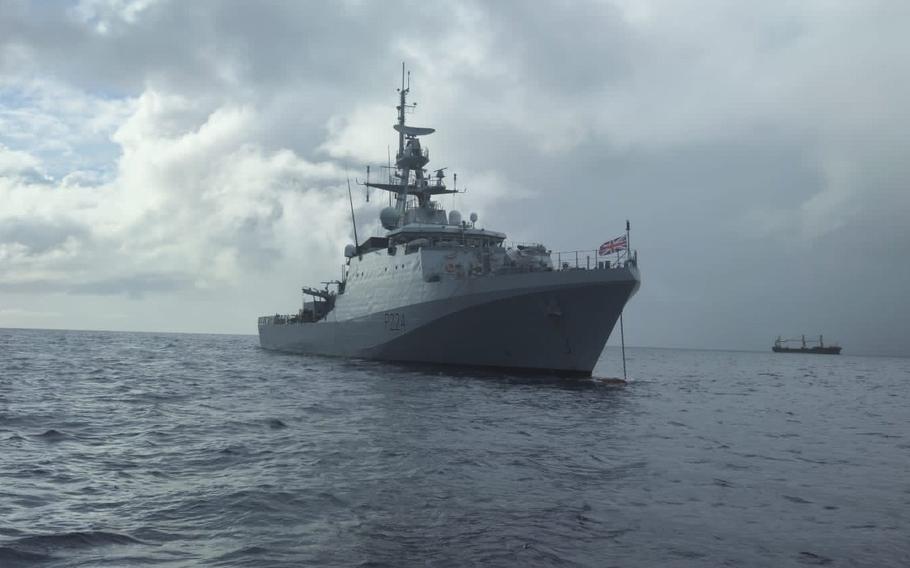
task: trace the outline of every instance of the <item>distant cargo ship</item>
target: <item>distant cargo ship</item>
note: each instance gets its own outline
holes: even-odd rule
[[[800,339],[783,339],[779,336],[775,341],[771,351],[778,353],[797,353],[820,354],[840,354],[842,348],[836,345],[824,346],[823,338],[820,334],[817,344],[809,346],[807,343],[816,343],[815,341],[807,341],[804,334]],[[800,342],[800,347],[789,347],[788,344],[797,342]]]

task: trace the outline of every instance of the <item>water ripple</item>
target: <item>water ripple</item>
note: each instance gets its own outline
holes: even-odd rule
[[[629,382],[559,380],[278,354],[259,349],[253,336],[231,336],[4,330],[0,366],[0,567],[165,566],[529,566],[903,565],[910,554],[910,492],[902,480],[910,469],[906,424],[910,422],[910,365],[896,358],[781,358],[770,354],[631,349]],[[618,353],[609,348],[594,374],[601,377],[620,376]]]

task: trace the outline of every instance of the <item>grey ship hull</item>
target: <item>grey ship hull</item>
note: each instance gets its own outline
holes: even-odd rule
[[[441,299],[401,306],[345,321],[326,320],[314,323],[265,324],[258,327],[262,348],[289,352],[450,365],[491,367],[589,377],[626,302],[638,289],[641,280],[636,266],[603,270],[570,270],[509,275],[473,279],[468,287]]]

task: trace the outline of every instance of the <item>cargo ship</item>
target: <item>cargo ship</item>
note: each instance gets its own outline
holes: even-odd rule
[[[804,334],[800,339],[783,339],[779,336],[775,341],[771,351],[778,353],[796,353],[819,354],[840,354],[842,347],[835,345],[824,345],[823,336],[820,335],[817,342],[813,340],[807,341]],[[801,343],[799,347],[791,347],[789,345],[797,342]]]

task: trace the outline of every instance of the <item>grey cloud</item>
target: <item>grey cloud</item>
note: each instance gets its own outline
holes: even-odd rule
[[[172,293],[194,289],[194,281],[190,276],[177,273],[144,272],[124,277],[105,278],[80,282],[72,282],[56,280],[38,279],[19,282],[10,282],[0,283],[0,289],[10,293],[41,293],[104,296],[123,295],[135,299],[142,298],[149,294]]]
[[[193,280],[190,276],[177,273],[161,273],[149,272],[129,276],[74,284],[64,288],[65,292],[83,295],[113,295],[124,294],[134,298],[140,298],[148,294],[170,293],[193,289]]]
[[[281,208],[277,207],[271,220],[248,217],[238,226],[231,240],[243,261],[253,269],[261,270],[267,268],[280,261],[282,255],[280,248],[270,244],[274,242],[271,223],[281,217]]]
[[[336,84],[339,77],[349,80],[370,78],[367,62],[350,56],[372,44],[377,50],[386,51],[389,26],[395,25],[394,6],[364,3],[356,11],[341,3],[312,3],[217,1],[183,2],[165,1],[152,4],[131,22],[113,18],[109,32],[99,33],[93,20],[81,21],[77,12],[50,5],[24,3],[6,4],[2,27],[6,47],[19,47],[35,55],[40,69],[91,91],[132,93],[157,80],[173,89],[211,91],[220,88],[273,83]],[[341,37],[358,38],[347,46],[336,40]],[[7,52],[6,65],[12,65]]]
[[[612,4],[599,2],[587,3],[568,2],[535,9],[522,2],[495,2],[486,4],[493,34],[497,39],[496,52],[501,54],[512,64],[517,64],[516,74],[531,88],[559,92],[565,94],[590,92],[612,82],[621,80],[634,72],[631,57],[638,41],[632,29],[626,24],[620,11]]]
[[[21,217],[0,219],[0,243],[17,244],[27,247],[28,254],[34,255],[43,254],[60,247],[69,239],[84,240],[90,237],[90,232],[86,226],[67,220],[55,221],[37,218]]]
[[[287,147],[309,154],[322,143],[322,129],[330,116],[347,111],[365,94],[377,87],[394,94],[394,71],[402,55],[390,40],[390,31],[399,25],[395,14],[401,11],[394,3],[321,3],[214,1],[194,2],[158,1],[137,15],[133,23],[114,18],[109,33],[98,34],[92,21],[83,23],[73,11],[29,3],[5,5],[6,12],[0,22],[0,74],[28,76],[36,72],[57,78],[85,91],[105,97],[133,96],[149,87],[190,97],[253,104],[262,111],[259,142],[271,150]],[[437,4],[432,10],[419,10],[410,25],[438,30],[440,21],[448,21],[447,9]]]

